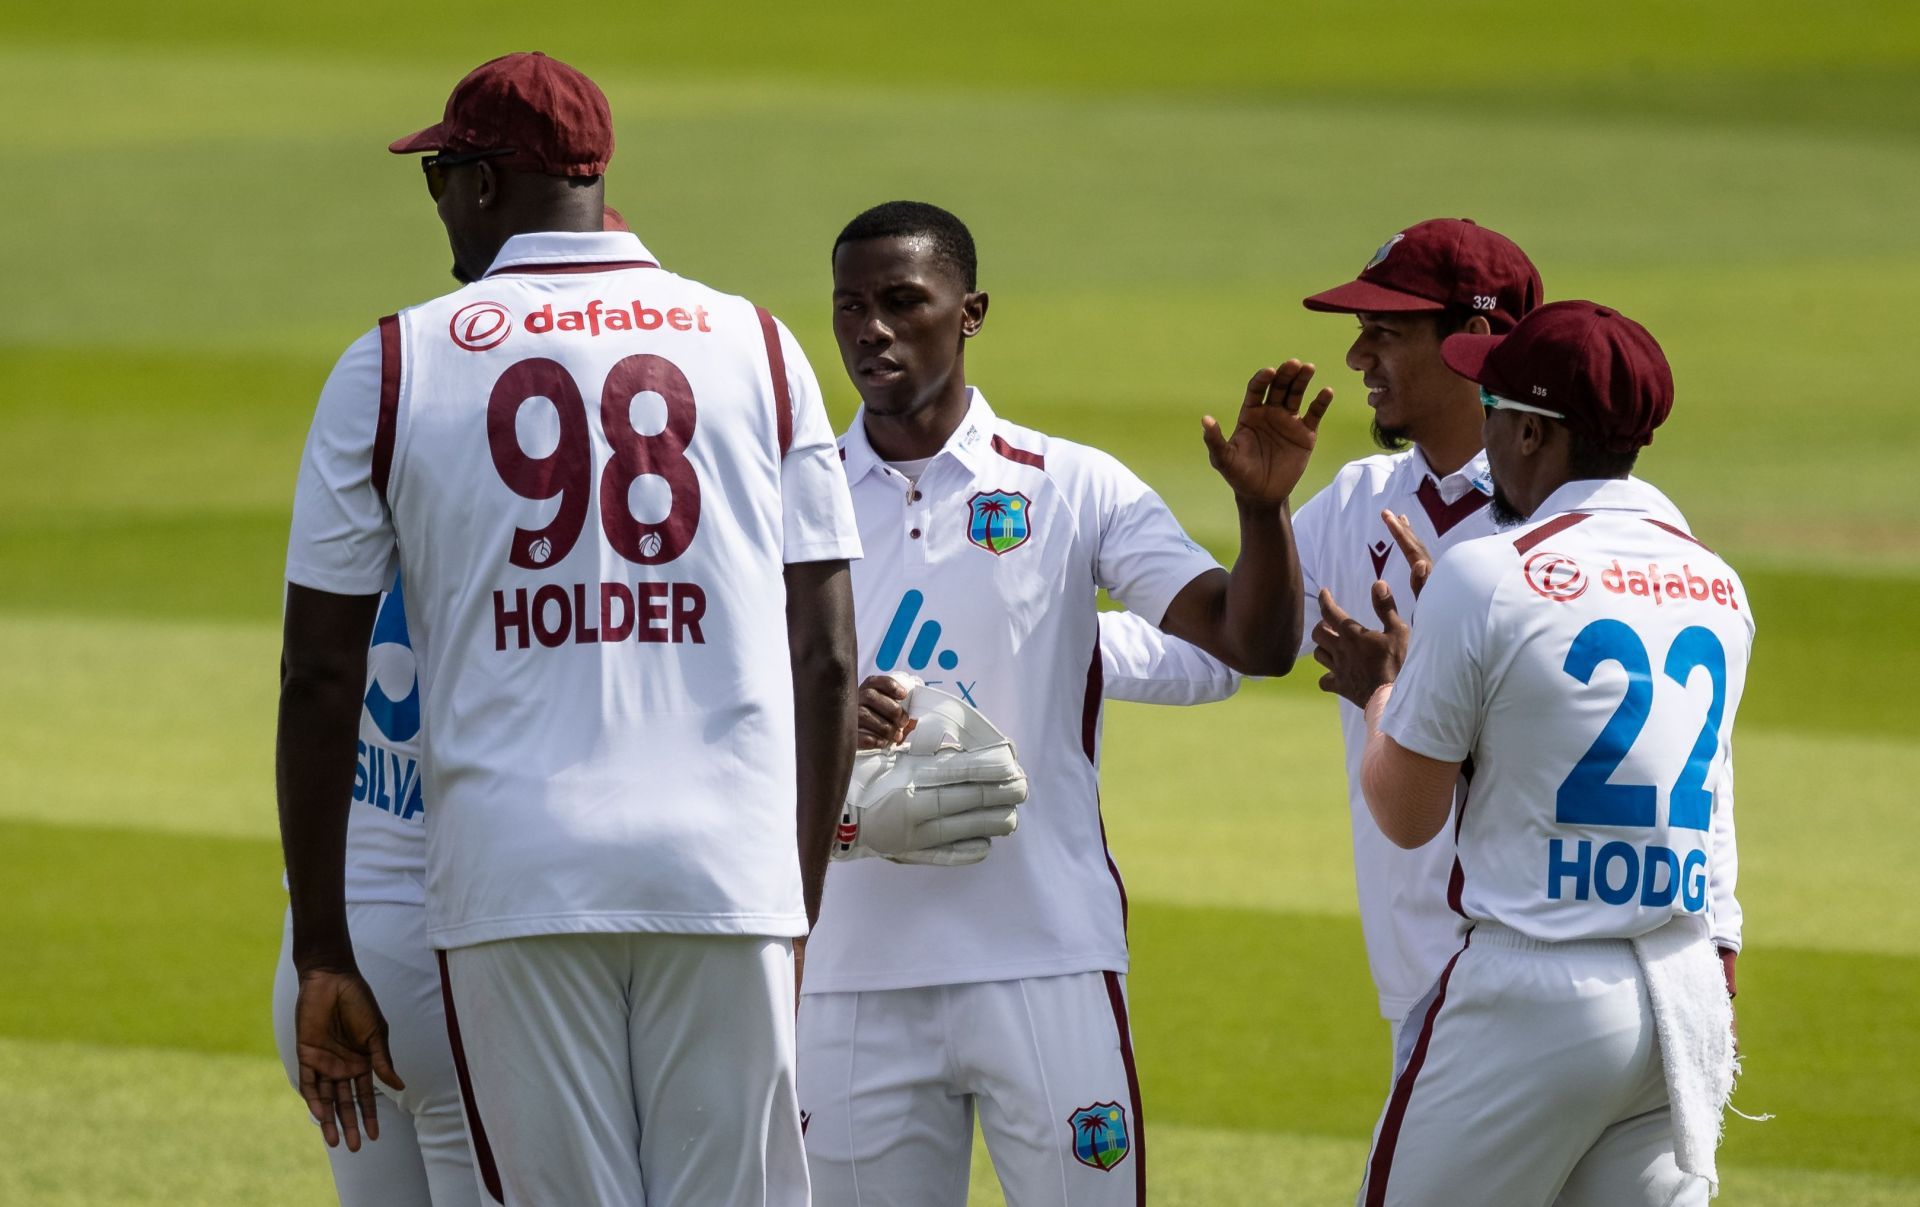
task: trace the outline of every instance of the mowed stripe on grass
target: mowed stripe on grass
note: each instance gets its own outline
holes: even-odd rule
[[[0,822],[0,880],[23,889],[0,928],[12,975],[0,990],[0,1036],[46,1043],[194,1052],[216,1061],[248,1056],[273,1073],[267,1001],[278,928],[277,849],[268,841]],[[1241,1143],[1258,1149],[1264,1133],[1329,1137],[1347,1150],[1366,1137],[1386,1079],[1385,1027],[1372,1013],[1356,922],[1271,911],[1194,909],[1142,901],[1133,914],[1135,965],[1130,994],[1150,1120],[1244,1137]],[[1772,1124],[1733,1123],[1725,1155],[1728,1167],[1847,1169],[1914,1179],[1908,1142],[1920,1110],[1913,1087],[1887,1089],[1882,1051],[1903,1040],[1902,1010],[1920,991],[1920,959],[1771,948],[1749,968],[1741,1015],[1749,1065],[1741,1102],[1780,1114]],[[58,1100],[54,1117],[79,1119],[104,1086],[71,1076],[35,1092]],[[114,1138],[115,1151],[144,1150],[163,1160],[151,1137],[132,1131]],[[285,1090],[277,1110],[297,1118],[299,1103]],[[153,1095],[176,1088],[148,1081],[135,1083]],[[115,949],[102,955],[101,934],[115,935]],[[96,1121],[94,1127],[131,1126],[123,1119]]]
[[[1343,322],[1298,311],[1298,295],[1348,275],[1389,230],[1431,212],[1471,213],[1518,236],[1540,259],[1551,293],[1601,296],[1646,319],[1673,351],[1683,407],[1644,464],[1748,576],[1763,630],[1739,740],[1745,883],[1753,949],[1744,964],[1745,1105],[1782,1118],[1732,1129],[1727,1156],[1735,1202],[1912,1202],[1920,1160],[1898,1147],[1920,1124],[1913,1095],[1876,1072],[1912,1063],[1919,926],[1904,870],[1920,854],[1903,808],[1920,763],[1912,738],[1920,621],[1904,606],[1920,559],[1920,478],[1867,471],[1920,432],[1898,392],[1900,350],[1861,315],[1896,312],[1920,248],[1904,210],[1920,179],[1913,127],[1911,10],[1867,3],[1828,11],[1804,30],[1712,5],[1751,33],[1690,49],[1669,5],[1609,11],[1609,25],[1660,22],[1661,65],[1606,56],[1607,37],[1559,31],[1554,84],[1463,93],[1420,22],[1367,28],[1299,15],[1280,93],[1366,77],[1370,100],[1212,98],[1218,66],[1109,20],[1096,53],[1021,58],[985,15],[941,34],[944,50],[1002,80],[1044,65],[1046,91],[910,98],[932,142],[896,138],[901,97],[864,84],[796,87],[704,73],[752,66],[752,54],[656,71],[659,48],[699,44],[695,25],[619,33],[597,12],[590,44],[565,25],[460,24],[574,56],[608,83],[624,136],[611,193],[670,265],[756,296],[794,323],[844,421],[851,403],[825,334],[824,248],[849,213],[886,195],[927,195],[957,207],[979,231],[995,320],[972,356],[975,376],[1010,415],[1114,450],[1163,491],[1202,540],[1231,551],[1231,518],[1192,432],[1198,412],[1228,410],[1254,364],[1302,353],[1343,393],[1313,481],[1365,447]],[[268,770],[285,502],[312,398],[333,354],[380,312],[445,289],[443,242],[410,165],[384,156],[384,140],[436,114],[448,81],[471,60],[434,28],[435,56],[296,58],[347,10],[265,18],[198,3],[145,32],[190,47],[31,46],[0,52],[0,98],[28,117],[4,134],[0,246],[33,295],[0,329],[0,773],[0,876],[26,905],[0,918],[0,946],[22,960],[0,990],[0,1038],[0,1063],[0,1202],[326,1202],[319,1152],[266,1049],[266,992],[280,909]],[[1384,1046],[1359,951],[1331,708],[1301,679],[1204,712],[1112,711],[1107,816],[1137,902],[1135,997],[1159,1202],[1345,1202],[1383,1082]],[[1236,1],[1208,7],[1205,35],[1236,46],[1272,9]],[[1422,95],[1412,110],[1378,93],[1384,61]],[[201,1130],[178,1104],[225,1092]],[[782,36],[776,65],[827,27]],[[1186,100],[1138,94],[1182,75]],[[111,272],[72,272],[73,247]],[[33,28],[70,38],[51,9]]]

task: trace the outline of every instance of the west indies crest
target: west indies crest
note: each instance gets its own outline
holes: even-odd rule
[[[975,493],[969,501],[968,540],[999,557],[1025,543],[1031,534],[1031,500],[1022,493],[996,490]]]

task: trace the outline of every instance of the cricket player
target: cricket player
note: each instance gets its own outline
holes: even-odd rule
[[[921,202],[890,202],[859,215],[841,232],[833,250],[834,335],[863,405],[840,443],[866,556],[853,570],[861,665],[871,688],[907,671],[970,702],[1014,742],[1030,788],[1017,829],[971,866],[907,866],[876,858],[834,863],[809,950],[800,1017],[801,1085],[810,1166],[821,1201],[844,1205],[965,1203],[975,1111],[1009,1204],[1138,1204],[1145,1193],[1145,1137],[1127,1019],[1125,893],[1103,838],[1097,787],[1103,670],[1095,594],[1103,586],[1139,617],[1247,674],[1285,671],[1299,648],[1298,579],[1286,506],[1332,394],[1302,405],[1312,369],[1295,362],[1254,375],[1230,440],[1210,418],[1202,424],[1210,456],[1238,500],[1242,552],[1231,575],[1186,536],[1158,496],[1109,455],[1004,420],[966,379],[965,348],[987,317],[971,233],[952,213]]]
[[[419,152],[465,288],[384,320],[345,353],[322,393],[302,465],[290,545],[278,776],[299,988],[295,1025],[302,1091],[330,1140],[377,1136],[372,1075],[401,1090],[382,1017],[349,943],[341,881],[355,730],[377,597],[398,564],[420,657],[422,783],[427,809],[426,930],[446,988],[447,1024],[478,1148],[484,1134],[508,1203],[800,1204],[809,1200],[793,1077],[793,940],[813,914],[853,749],[853,651],[847,563],[860,548],[816,382],[796,342],[765,310],[663,270],[633,234],[603,231],[602,178],[614,144],[605,96],[578,71],[539,54],[519,54],[484,63],[456,86],[441,122],[393,144],[395,153]]]
[[[458,1076],[442,1006],[443,987],[427,932],[423,882],[426,874],[425,803],[419,768],[420,696],[416,658],[406,623],[402,590],[398,582],[382,597],[371,640],[347,836],[345,886],[350,930],[357,963],[390,1017],[389,1044],[395,1064],[408,1070],[405,1091],[375,1087],[393,1106],[381,1116],[381,1138],[354,1151],[337,1144],[326,1149],[342,1207],[461,1207],[482,1202],[482,1182],[498,1182],[489,1151],[485,1166],[470,1148]],[[1223,699],[1238,689],[1239,677],[1197,648],[1168,637],[1131,613],[1111,612],[1100,616],[1103,681],[1109,699],[1190,704]],[[276,966],[273,1019],[276,1042],[292,1086],[299,1086],[294,1024],[298,979],[291,957],[291,915]]]
[[[1541,301],[1542,281],[1531,260],[1511,239],[1467,219],[1425,220],[1393,235],[1376,251],[1357,279],[1304,299],[1308,310],[1355,315],[1360,327],[1346,358],[1367,387],[1374,436],[1384,453],[1349,462],[1294,517],[1303,579],[1309,599],[1325,589],[1346,612],[1365,614],[1375,582],[1384,580],[1400,599],[1412,599],[1426,566],[1415,564],[1496,530],[1477,387],[1451,370],[1441,356],[1442,341],[1451,334],[1504,334]],[[1366,809],[1359,772],[1367,732],[1360,709],[1343,701],[1339,708],[1348,774],[1350,819],[1359,910],[1370,968],[1398,1067],[1407,1012],[1428,991],[1457,945],[1462,919],[1453,896],[1454,853],[1446,837],[1406,851],[1383,838]],[[1741,932],[1730,807],[1715,816],[1716,863],[1712,916],[1716,942],[1725,950],[1729,986]],[[1668,522],[1685,528],[1680,512],[1649,484],[1635,484]],[[1302,652],[1313,649],[1310,630]]]
[[[1415,1035],[1376,1131],[1362,1194],[1363,1204],[1704,1204],[1733,1068],[1732,1010],[1709,926],[1713,817],[1730,782],[1731,738],[1755,626],[1741,579],[1724,561],[1672,523],[1627,478],[1638,454],[1672,410],[1673,377],[1654,337],[1613,308],[1572,300],[1534,309],[1507,335],[1455,334],[1442,345],[1448,365],[1482,389],[1495,515],[1522,526],[1459,544],[1437,560],[1409,631],[1384,583],[1371,600],[1385,630],[1369,631],[1328,598],[1313,634],[1338,692],[1363,708],[1368,730],[1360,778],[1371,815],[1388,841],[1413,850],[1454,825],[1465,936],[1409,1020]],[[1455,782],[1465,773],[1469,790],[1456,807]]]
[[[481,1178],[469,1146],[458,1077],[448,1040],[436,957],[427,939],[424,903],[425,809],[420,769],[421,704],[416,660],[407,628],[402,591],[398,584],[381,598],[371,638],[348,816],[344,892],[355,959],[389,1019],[388,1045],[395,1065],[407,1071],[404,1090],[375,1086],[391,1105],[380,1116],[380,1139],[353,1150],[336,1144],[326,1148],[337,1194],[344,1207],[466,1207],[482,1203]],[[295,1020],[298,979],[292,959],[292,920],[289,912],[274,982],[273,1018],[276,1043],[291,1084],[300,1088]]]

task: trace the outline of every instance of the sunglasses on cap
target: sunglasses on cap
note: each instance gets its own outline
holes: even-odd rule
[[[1480,390],[1480,396],[1483,407],[1486,411],[1501,410],[1508,410],[1538,415],[1562,421],[1567,417],[1562,413],[1516,401],[1494,394],[1483,386]]]
[[[441,152],[422,157],[421,164],[431,199],[437,202],[444,193],[446,185],[445,168],[516,153],[514,148],[496,148],[486,150],[458,153]]]

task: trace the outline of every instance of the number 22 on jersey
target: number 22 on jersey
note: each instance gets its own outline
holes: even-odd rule
[[[1624,760],[1650,717],[1654,693],[1650,657],[1644,641],[1630,626],[1612,618],[1590,622],[1573,640],[1562,669],[1582,684],[1589,684],[1599,666],[1610,661],[1620,666],[1627,676],[1626,694],[1597,738],[1561,784],[1556,797],[1556,820],[1564,824],[1653,828],[1656,822],[1658,788],[1650,784],[1615,784],[1609,779]],[[1707,715],[1678,779],[1669,792],[1669,826],[1705,831],[1710,826],[1712,799],[1704,785],[1711,761],[1717,750],[1727,691],[1726,655],[1720,639],[1708,628],[1692,625],[1676,635],[1662,667],[1665,676],[1685,688],[1694,669],[1706,668],[1714,690]]]

